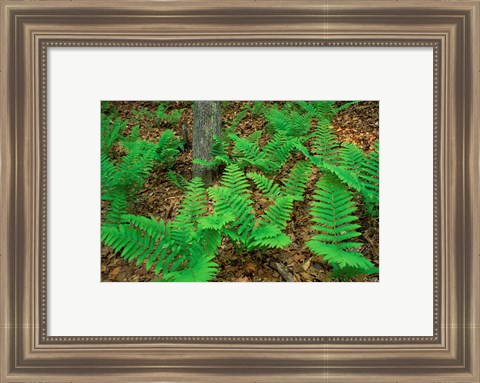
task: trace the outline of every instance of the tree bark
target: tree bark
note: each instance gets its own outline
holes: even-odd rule
[[[193,159],[200,159],[206,161],[212,161],[211,153],[213,144],[213,136],[221,137],[221,102],[213,101],[195,101],[193,107],[193,121],[192,144],[192,151]],[[193,177],[201,177],[206,186],[210,185],[212,181],[215,169],[212,169],[205,166],[193,163]]]

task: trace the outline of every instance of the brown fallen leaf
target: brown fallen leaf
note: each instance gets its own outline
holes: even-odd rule
[[[302,264],[302,267],[304,271],[306,271],[310,268],[311,262],[311,258],[309,258],[306,262]]]
[[[306,258],[304,254],[297,254],[292,257],[292,259],[293,261],[299,263],[299,262],[303,262],[305,259]]]
[[[311,282],[313,279],[311,275],[305,272],[302,272],[301,274],[303,281]]]
[[[121,270],[121,266],[117,266],[109,272],[108,276],[110,280],[114,280],[117,276]]]
[[[255,273],[257,270],[257,265],[253,262],[249,262],[245,264],[245,271],[248,273]]]

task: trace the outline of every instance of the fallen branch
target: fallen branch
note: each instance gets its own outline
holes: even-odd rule
[[[286,266],[279,262],[274,261],[270,261],[270,266],[278,272],[286,282],[295,282],[294,277],[293,275]]]

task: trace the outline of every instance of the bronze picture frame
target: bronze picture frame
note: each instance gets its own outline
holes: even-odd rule
[[[326,2],[303,0],[295,2],[260,0],[249,2],[227,1],[132,1],[5,0],[0,3],[1,37],[1,68],[0,109],[1,133],[0,330],[0,382],[88,382],[230,381],[281,382],[399,382],[480,382],[480,221],[479,178],[480,118],[480,1],[343,0]],[[432,47],[434,51],[434,130],[434,268],[434,289],[433,337],[59,337],[47,336],[46,253],[46,219],[47,49],[56,46],[96,47],[203,46],[277,46]]]

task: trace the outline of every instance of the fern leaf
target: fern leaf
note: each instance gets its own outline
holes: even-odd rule
[[[323,161],[334,162],[336,161],[339,145],[338,139],[337,138],[330,126],[330,121],[319,121],[317,128],[313,135],[314,139],[313,140],[312,151],[319,159]]]
[[[330,163],[325,162],[320,164],[319,163],[319,168],[325,172],[335,175],[337,178],[350,187],[361,193],[363,190],[363,185],[360,181],[358,176],[354,173],[349,171],[341,166],[334,165]]]
[[[155,145],[146,141],[141,140],[133,142],[124,141],[122,144],[127,148],[128,152],[120,161],[116,167],[104,157],[102,157],[102,199],[110,201],[110,205],[106,215],[106,221],[109,223],[123,223],[123,215],[127,213],[128,203],[135,195],[141,187],[152,169],[155,152]]]
[[[262,131],[260,130],[259,130],[252,133],[248,136],[247,135],[247,140],[253,143],[257,144],[259,139],[260,139],[262,135]]]
[[[375,267],[364,269],[355,268],[355,267],[346,266],[341,268],[337,267],[333,267],[332,271],[328,277],[329,280],[335,279],[339,279],[343,281],[349,281],[351,278],[362,274],[367,275],[372,274],[376,274],[379,272],[379,268]]]
[[[335,265],[340,268],[343,268],[348,266],[357,269],[369,269],[373,267],[372,263],[367,259],[363,257],[360,253],[356,252],[343,250],[338,245],[334,244],[328,244],[316,241],[312,242],[307,242],[307,244],[313,252],[319,255],[323,255],[323,259],[331,264]]]
[[[289,195],[295,200],[302,201],[305,190],[311,171],[312,167],[310,163],[306,161],[301,161],[296,164],[292,169],[287,177],[283,181],[282,191],[285,195]]]
[[[339,152],[339,165],[351,172],[356,173],[354,174],[359,175],[364,165],[365,157],[363,151],[354,144],[349,142],[344,142]]]
[[[336,111],[334,107],[334,102],[332,101],[313,101],[311,103],[315,110],[315,113],[318,119],[327,119],[329,120],[335,115]]]
[[[221,216],[216,213],[204,217],[200,217],[198,223],[199,229],[211,229],[221,231],[228,223],[232,222],[236,217],[232,214],[228,213]]]
[[[206,192],[202,181],[199,177],[195,177],[190,181],[186,187],[186,192],[177,216],[174,222],[174,226],[182,231],[196,230],[198,227],[198,219],[206,213]]]
[[[283,232],[287,225],[287,222],[290,220],[292,212],[294,199],[290,196],[281,196],[276,199],[274,204],[269,207],[260,218],[256,225],[252,231],[252,236],[249,245],[249,250],[257,247],[282,248],[288,245],[291,241],[290,237]]]
[[[119,118],[112,120],[112,116],[103,114],[101,118],[101,152],[106,155],[108,155],[113,144],[117,141],[123,138],[121,134],[126,127],[128,121],[123,121]]]
[[[292,239],[289,236],[282,232],[282,230],[277,227],[269,225],[264,224],[255,229],[252,241],[249,248],[251,249],[260,247],[261,248],[276,248],[281,249],[290,244]]]
[[[352,102],[347,102],[334,110],[335,114],[336,114],[341,111],[351,106],[359,103],[359,101],[350,101]]]
[[[352,242],[352,240],[362,234],[355,230],[360,226],[351,222],[358,220],[356,216],[352,215],[356,210],[355,204],[353,200],[353,195],[346,188],[338,178],[331,174],[327,174],[320,179],[317,184],[317,188],[314,194],[315,201],[312,206],[311,210],[312,220],[320,224],[312,227],[320,233],[312,237],[312,238],[307,244],[311,251],[320,256],[323,256],[324,260],[337,267],[342,268],[348,266],[360,270],[373,268],[373,264],[359,253],[351,250],[363,246],[358,242]]]
[[[287,161],[295,146],[296,140],[289,137],[281,133],[277,133],[273,137],[263,149],[259,158],[255,161],[252,162],[262,170],[268,173],[272,173],[278,171]]]
[[[249,197],[248,188],[249,184],[245,176],[237,164],[233,164],[226,167],[220,183],[220,187],[208,188],[208,194],[214,201],[214,211],[217,216],[232,216],[235,218],[225,226],[223,232],[235,242],[246,246],[248,239],[248,235],[254,225],[254,213],[251,206],[252,202]]]
[[[188,182],[182,175],[172,170],[168,170],[166,174],[166,178],[172,183],[180,189],[184,190]]]
[[[154,265],[156,274],[162,273],[162,279],[172,281],[192,281],[209,280],[215,276],[218,271],[216,264],[212,261],[220,244],[221,236],[218,230],[202,227],[202,218],[206,211],[206,192],[200,179],[195,177],[188,183],[183,201],[179,209],[179,213],[173,222],[166,223],[162,220],[158,221],[154,218],[148,218],[124,214],[123,219],[127,224],[114,225],[106,224],[102,226],[102,242],[112,248],[128,261],[135,261],[138,265],[146,260],[146,268],[150,269]]]
[[[214,278],[218,272],[218,263],[213,262],[214,256],[213,254],[204,254],[201,248],[194,247],[190,255],[188,265],[183,269],[172,271],[167,271],[163,276],[163,281],[182,282],[205,282]]]
[[[134,142],[123,142],[122,144],[128,151],[127,155],[123,157],[119,164],[117,166],[117,173],[115,179],[116,187],[120,187],[126,189],[129,195],[134,195],[141,187],[152,169],[155,156],[155,144],[143,140],[139,140]]]
[[[374,144],[374,149],[366,157],[359,175],[359,178],[363,184],[364,188],[363,196],[366,204],[368,213],[373,216],[378,216],[379,200],[379,146],[378,141]]]
[[[122,257],[129,261],[139,258],[138,264],[145,259],[157,249],[158,245],[157,243],[166,230],[166,225],[162,222],[155,221],[157,227],[152,232],[151,228],[152,224],[150,222],[147,226],[151,231],[141,226],[146,223],[138,220],[132,225],[123,224],[114,226],[110,225],[102,225],[101,238],[103,243],[108,246],[111,246],[114,251],[120,253]],[[132,215],[127,218],[132,220]]]
[[[160,102],[155,112],[156,122],[159,123],[163,121],[165,121],[168,123],[172,125],[178,123],[179,120],[184,111],[184,109],[178,109],[180,110],[175,109],[169,112],[168,111],[169,106],[166,103]]]
[[[226,188],[230,189],[230,190],[234,195],[238,195],[245,194],[247,190],[249,185],[247,180],[243,172],[236,164],[232,164],[226,168],[222,177],[221,181],[221,185]]]
[[[102,196],[104,200],[109,200],[110,204],[105,217],[105,222],[112,224],[117,224],[125,222],[125,218],[124,217],[127,212],[128,204],[126,190],[121,188],[110,191],[106,196]]]
[[[250,172],[246,174],[248,178],[252,179],[256,186],[263,194],[272,199],[279,195],[281,192],[279,185],[272,180],[265,176],[254,172]]]
[[[277,198],[274,204],[269,207],[264,213],[262,217],[266,222],[270,224],[278,227],[282,229],[286,227],[287,222],[290,218],[293,207],[293,198],[290,196],[283,196]]]
[[[102,153],[101,156],[101,181],[102,199],[109,199],[102,196],[108,195],[112,188],[114,184],[114,175],[116,171],[116,167],[106,154]]]
[[[281,110],[273,107],[268,109],[264,116],[268,123],[267,130],[273,135],[280,133],[285,136],[292,137],[301,137],[308,133],[310,129],[311,115],[307,114],[301,114],[297,112],[288,110],[288,106]]]
[[[176,158],[180,152],[181,143],[179,139],[175,137],[174,133],[171,129],[167,129],[162,134],[157,145],[156,152],[156,160],[164,165],[167,169],[171,168],[174,164]]]
[[[121,141],[124,142],[135,142],[139,140],[140,140],[140,136],[139,131],[140,131],[140,127],[139,125],[135,125],[132,129],[130,134]]]
[[[234,134],[230,134],[228,137],[234,142],[234,146],[232,156],[236,160],[239,167],[242,168],[249,164],[255,164],[259,156],[260,152],[258,145],[254,142],[252,142],[247,139],[241,138]]]
[[[225,132],[227,135],[233,133],[241,121],[246,115],[247,111],[247,109],[244,109],[237,114],[234,119],[230,124],[230,126],[225,129]]]

